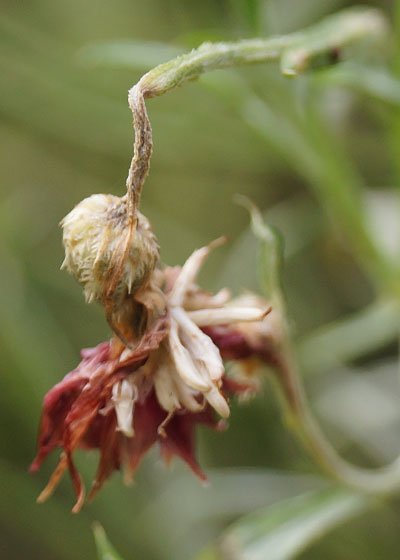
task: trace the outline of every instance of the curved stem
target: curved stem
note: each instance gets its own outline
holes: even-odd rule
[[[151,128],[144,101],[147,98],[161,95],[209,71],[241,65],[280,60],[282,74],[289,76],[297,75],[305,70],[315,58],[327,54],[327,64],[335,60],[341,48],[363,38],[374,39],[384,36],[388,27],[380,11],[366,7],[348,9],[326,18],[317,24],[302,31],[288,35],[266,39],[245,40],[233,43],[205,43],[191,52],[156,67],[143,76],[137,84],[129,91],[128,100],[133,116],[135,134],[134,153],[127,180],[128,223],[135,223],[137,209],[143,184],[149,170],[149,164],[152,151],[152,141]]]
[[[353,465],[340,456],[325,436],[310,409],[296,364],[291,353],[291,349],[287,346],[276,361],[276,365],[279,374],[275,376],[276,383],[285,406],[286,418],[289,427],[295,434],[319,466],[328,474],[343,484],[363,492],[384,495],[392,492],[400,487],[400,455],[390,464],[381,468],[375,468],[367,469]]]
[[[150,160],[152,152],[152,136],[151,125],[148,117],[143,94],[140,82],[130,90],[128,96],[128,102],[133,114],[133,121],[135,133],[134,154],[130,167],[126,183],[127,189],[127,226],[136,223],[136,215],[140,199],[141,190],[150,167]]]

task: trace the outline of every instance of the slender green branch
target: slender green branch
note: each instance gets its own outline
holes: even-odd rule
[[[271,229],[263,221],[260,211],[248,201],[241,199],[250,212],[252,228],[254,233],[261,243],[263,257],[260,263],[268,266],[263,266],[262,275],[267,295],[273,303],[274,311],[281,316],[280,342],[270,356],[271,362],[274,367],[274,374],[272,378],[284,413],[288,428],[294,433],[316,463],[325,472],[342,484],[367,493],[380,494],[388,494],[400,488],[400,455],[392,464],[376,469],[366,469],[353,465],[341,457],[327,439],[313,415],[306,396],[292,345],[289,326],[287,320],[287,314],[285,300],[281,287],[280,275],[279,242]],[[332,343],[330,352],[336,352],[336,347]]]
[[[306,69],[314,59],[323,55],[334,58],[342,47],[364,38],[377,39],[385,35],[386,23],[380,12],[371,8],[360,7],[346,10],[329,17],[305,30],[288,35],[266,39],[245,40],[233,43],[205,43],[191,52],[178,57],[149,71],[129,92],[128,101],[133,114],[135,134],[134,153],[127,180],[128,214],[129,220],[135,221],[142,187],[148,172],[152,148],[151,126],[147,115],[144,99],[164,94],[188,81],[198,78],[201,74],[213,70],[248,64],[275,61],[280,61],[282,73],[289,76],[296,75]]]
[[[312,413],[305,394],[297,367],[288,344],[287,344],[282,353],[277,363],[277,374],[274,378],[275,386],[278,390],[281,402],[284,406],[287,425],[296,436],[322,470],[342,484],[366,493],[383,495],[392,493],[400,488],[400,455],[390,464],[381,468],[367,469],[353,465],[340,456],[325,436]]]

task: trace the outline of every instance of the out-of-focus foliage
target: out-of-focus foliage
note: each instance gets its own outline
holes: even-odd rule
[[[211,486],[204,490],[179,461],[167,472],[154,452],[140,468],[133,488],[124,487],[118,474],[78,517],[70,515],[73,493],[67,480],[46,504],[39,506],[34,502],[54,466],[55,458],[35,477],[26,473],[34,452],[41,403],[44,393],[78,362],[80,347],[93,345],[110,336],[101,308],[84,304],[80,288],[59,267],[63,259],[58,221],[82,198],[98,191],[122,195],[132,149],[131,117],[125,93],[148,67],[208,40],[228,40],[297,30],[353,2],[344,0],[220,0],[201,2],[176,0],[56,2],[37,0],[4,3],[0,15],[0,138],[1,182],[0,205],[1,304],[0,451],[0,550],[2,558],[54,560],[96,559],[90,525],[97,519],[123,558],[188,560],[240,516],[320,486],[321,480],[307,476],[314,468],[286,432],[268,388],[248,406],[233,406],[230,428],[225,434],[200,431],[199,458],[210,476]],[[394,41],[378,53],[358,47],[350,62],[291,81],[281,77],[275,65],[216,72],[166,96],[147,102],[155,139],[152,168],[143,193],[142,210],[149,217],[160,242],[164,262],[181,263],[194,248],[226,233],[231,242],[213,256],[201,281],[206,286],[258,289],[255,241],[245,212],[233,203],[233,195],[240,192],[254,200],[272,225],[281,232],[285,245],[284,285],[305,379],[323,425],[340,450],[359,463],[373,466],[393,458],[400,447],[396,354],[398,285],[388,281],[384,263],[400,254],[399,208],[400,162],[399,48]],[[400,509],[396,501],[347,523],[300,558],[334,560],[396,558]],[[398,26],[397,3],[383,0],[369,3],[384,9],[396,31]],[[77,457],[87,481],[94,472],[97,457]],[[364,239],[363,226],[375,241],[373,250]]]
[[[273,505],[243,517],[225,532],[218,544],[213,548],[206,549],[203,555],[197,560],[207,560],[233,558],[240,560],[290,560],[335,526],[344,522],[363,511],[370,505],[369,498],[364,495],[354,493],[335,488],[325,488],[307,493],[287,500],[283,500]]]
[[[103,528],[99,523],[95,523],[93,527],[93,531],[96,545],[98,553],[99,560],[121,560],[121,557],[117,553],[114,548],[109,542]]]

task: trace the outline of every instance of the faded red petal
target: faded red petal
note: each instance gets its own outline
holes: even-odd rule
[[[96,363],[103,362],[109,358],[111,343],[108,341],[99,344],[95,347],[82,349],[80,353],[83,360],[92,360]]]
[[[58,446],[63,448],[59,463],[48,484],[39,497],[40,502],[46,499],[51,493],[68,467],[78,499],[73,511],[78,511],[82,504],[84,495],[83,485],[72,459],[72,454],[79,445],[99,447],[101,451],[99,468],[95,484],[100,487],[115,468],[119,468],[119,462],[115,458],[116,443],[111,444],[105,433],[111,434],[111,428],[107,420],[98,413],[110,402],[112,386],[118,381],[134,371],[144,363],[151,351],[156,349],[167,333],[168,325],[168,317],[162,317],[146,332],[137,348],[125,360],[120,361],[121,348],[118,342],[109,342],[103,343],[92,349],[86,349],[81,352],[83,360],[75,370],[69,374],[47,394],[44,400],[37,455],[31,466],[31,471],[37,470],[48,453]]]
[[[44,400],[39,436],[38,447],[38,453],[30,468],[31,473],[38,470],[46,456],[57,446],[62,446],[64,431],[66,417],[73,403],[85,385],[86,381],[75,377],[66,376],[64,380],[53,388],[46,396]]]
[[[101,419],[101,431],[98,432],[98,445],[100,452],[99,463],[95,479],[88,497],[89,500],[94,497],[114,471],[120,469],[120,443],[122,436],[117,430],[117,419],[114,411],[112,411]]]
[[[58,463],[56,468],[52,474],[47,485],[40,494],[37,499],[37,502],[40,503],[44,502],[52,493],[54,489],[57,485],[68,466],[68,461],[66,452],[62,452]]]
[[[193,413],[186,410],[179,410],[170,418],[158,403],[151,379],[142,372],[137,385],[139,397],[134,406],[133,421],[134,437],[129,438],[118,431],[116,416],[112,401],[112,387],[119,381],[132,373],[144,364],[152,351],[157,350],[168,331],[167,315],[156,322],[153,327],[143,337],[138,347],[133,351],[128,352],[121,361],[121,355],[124,348],[119,341],[106,342],[92,349],[82,350],[82,362],[45,396],[37,456],[30,469],[36,470],[48,453],[56,447],[63,448],[59,462],[48,484],[39,497],[39,501],[43,501],[51,494],[65,471],[69,470],[77,498],[73,511],[78,512],[84,502],[85,492],[81,478],[73,462],[73,454],[77,447],[99,449],[99,464],[89,498],[93,498],[108,478],[124,464],[128,478],[132,476],[143,456],[155,442],[159,442],[162,456],[167,463],[176,455],[186,462],[196,475],[205,480],[205,475],[196,461],[194,440],[196,425],[201,424],[217,428],[223,425],[216,420],[212,408],[207,404],[201,413]],[[203,330],[217,343],[224,358],[247,358],[255,354],[255,349],[250,346],[243,335],[227,327],[215,327]],[[254,384],[237,381],[224,376],[221,389],[228,394],[238,394],[254,391]]]
[[[128,438],[124,437],[122,450],[124,463],[126,464],[126,476],[129,481],[139,465],[142,457],[158,439],[158,426],[162,423],[166,416],[166,412],[162,410],[153,391],[152,391],[143,402],[136,402],[134,409],[134,437]]]
[[[183,412],[177,412],[164,427],[165,437],[161,434],[159,428],[167,418],[167,414],[160,406],[154,392],[150,391],[143,403],[136,403],[134,411],[134,438],[128,438],[121,436],[121,441],[123,457],[123,461],[127,466],[127,476],[129,480],[137,469],[143,456],[152,446],[155,442],[159,442],[164,460],[169,463],[174,455],[178,456],[186,462],[196,475],[206,481],[206,476],[198,465],[195,456],[194,438],[196,425],[201,424],[218,428],[220,423],[216,421],[211,407],[207,406],[205,410],[199,413]]]
[[[75,466],[73,462],[71,453],[68,452],[67,455],[68,466],[70,474],[73,484],[75,493],[77,497],[77,500],[72,510],[73,513],[78,513],[83,505],[85,497],[85,491],[83,483],[80,475]]]
[[[244,359],[250,357],[254,352],[252,348],[249,345],[242,333],[233,329],[229,326],[211,326],[202,328],[203,332],[209,336],[217,347],[219,348],[222,358],[226,360],[231,360]]]
[[[222,387],[223,393],[234,396],[244,394],[255,393],[258,388],[258,384],[253,383],[255,382],[238,381],[226,375],[222,379]]]
[[[198,424],[201,424],[216,428],[218,427],[219,422],[215,420],[214,413],[208,404],[203,412],[197,413],[192,413],[187,411],[177,412],[169,422],[165,428],[166,437],[159,437],[162,455],[167,464],[169,463],[174,455],[181,457],[198,477],[204,481],[208,479],[196,461],[194,440],[195,434],[195,429]]]
[[[76,369],[65,376],[63,380],[51,389],[44,398],[41,422],[39,432],[38,449],[38,453],[30,468],[31,472],[38,470],[41,464],[45,458],[55,447],[63,445],[66,418],[73,404],[77,399],[87,382],[93,369],[99,364],[107,359],[110,351],[110,343],[106,342],[99,345],[94,348],[81,350],[83,360]]]
[[[203,332],[208,335],[219,349],[223,359],[228,360],[244,360],[251,357],[257,357],[263,361],[271,364],[275,364],[276,357],[272,347],[267,340],[262,344],[255,345],[241,332],[230,326],[211,326],[202,328]]]

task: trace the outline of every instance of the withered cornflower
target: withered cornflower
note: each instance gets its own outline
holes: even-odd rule
[[[145,309],[146,325],[136,344],[124,345],[118,337],[81,352],[82,362],[48,393],[44,400],[37,455],[30,469],[36,472],[48,454],[56,448],[62,449],[58,465],[37,501],[43,501],[51,494],[65,471],[69,470],[77,497],[73,512],[79,511],[85,499],[84,485],[73,461],[73,454],[77,448],[100,449],[98,470],[88,498],[94,496],[114,470],[123,469],[126,481],[130,480],[143,455],[155,442],[159,443],[162,456],[167,464],[174,455],[180,456],[203,481],[206,477],[196,462],[193,438],[196,425],[203,424],[219,429],[229,414],[228,396],[248,394],[257,390],[257,383],[249,377],[235,378],[226,374],[223,360],[248,360],[254,357],[269,361],[269,346],[274,345],[273,330],[269,325],[271,309],[263,299],[248,295],[232,301],[229,290],[224,289],[214,295],[199,288],[196,279],[199,269],[212,248],[219,244],[219,240],[193,253],[182,267],[168,267],[154,270],[151,279],[144,288],[135,293],[135,300]]]

